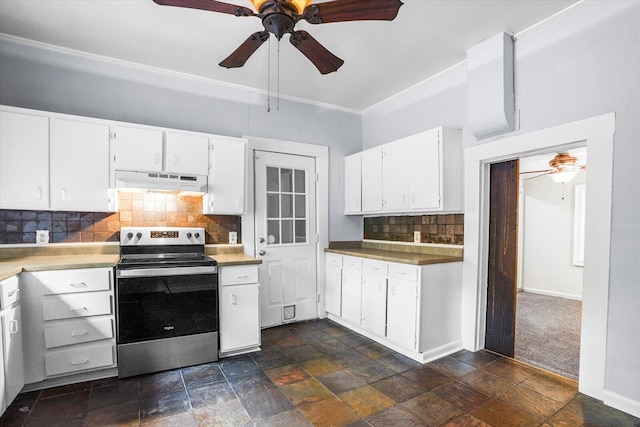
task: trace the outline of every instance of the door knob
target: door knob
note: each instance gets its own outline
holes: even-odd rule
[[[264,251],[266,250],[260,250],[259,253],[260,256],[264,256],[266,252]]]
[[[263,243],[265,242],[265,238],[264,237],[260,237],[262,238],[259,238],[259,243]]]

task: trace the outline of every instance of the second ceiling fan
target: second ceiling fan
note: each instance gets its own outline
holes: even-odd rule
[[[290,33],[290,42],[315,65],[322,75],[333,72],[343,65],[344,61],[330,52],[305,30],[294,31],[297,21],[304,20],[312,24],[365,20],[383,20],[390,21],[395,19],[402,4],[402,0],[338,0],[311,5],[312,0],[251,0],[258,13],[246,7],[213,0],[153,0],[156,4],[197,9],[234,15],[240,17],[256,16],[262,20],[264,30],[252,34],[228,57],[218,64],[226,68],[242,67],[253,53],[273,34],[280,40],[285,34]]]

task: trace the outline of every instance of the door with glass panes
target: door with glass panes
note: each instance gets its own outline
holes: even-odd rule
[[[255,203],[256,255],[263,260],[259,270],[259,276],[261,300],[261,326],[266,327],[291,322],[317,318],[316,250],[315,159],[310,157],[259,151],[255,152]]]

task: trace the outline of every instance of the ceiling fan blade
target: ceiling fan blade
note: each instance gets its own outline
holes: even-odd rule
[[[539,173],[550,173],[554,171],[555,170],[549,169],[545,169],[547,170],[538,170],[532,171],[520,172],[520,174],[524,174]]]
[[[306,7],[302,15],[302,18],[313,24],[362,20],[384,20],[391,21],[397,16],[399,9],[403,4],[401,0],[335,0],[335,1],[310,5]]]
[[[226,59],[219,63],[220,66],[227,68],[235,68],[242,67],[253,53],[269,38],[269,34],[266,30],[261,32],[257,32],[253,34],[246,40],[230,55]]]
[[[312,62],[320,72],[322,74],[327,74],[335,71],[341,67],[344,63],[343,60],[334,55],[323,46],[306,31],[295,31],[291,33],[290,42]]]
[[[213,0],[152,0],[159,5],[182,7],[217,12],[231,14],[238,16],[254,16],[255,14],[252,10],[246,7],[236,5]]]

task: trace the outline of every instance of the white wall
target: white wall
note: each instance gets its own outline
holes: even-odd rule
[[[522,286],[524,290],[577,299],[581,299],[583,287],[583,267],[573,265],[574,209],[574,189],[576,184],[584,184],[586,180],[586,172],[579,172],[572,181],[564,185],[564,200],[562,184],[555,182],[547,176],[543,176],[524,180],[523,223],[519,225],[523,231],[523,257],[520,267],[523,271]]]
[[[516,44],[515,68],[516,107],[520,112],[520,129],[502,137],[538,130],[611,112],[616,114],[612,203],[611,264],[609,287],[609,311],[607,328],[606,389],[640,408],[640,316],[640,287],[637,282],[640,275],[640,194],[635,186],[640,180],[640,169],[637,165],[640,154],[640,36],[640,1],[590,1],[518,37]],[[459,67],[408,92],[401,94],[366,112],[363,118],[363,147],[367,148],[424,128],[442,125],[462,128],[466,147],[486,141],[477,142],[467,127],[465,82]]]
[[[329,146],[330,158],[329,185],[329,239],[334,240],[357,240],[362,238],[362,218],[344,217],[343,182],[343,156],[361,150],[361,118],[359,114],[280,99],[280,111],[272,104],[272,110],[268,114],[265,95],[236,88],[227,87],[198,79],[133,66],[26,44],[0,37],[0,104],[92,117],[239,137],[246,135]]]

